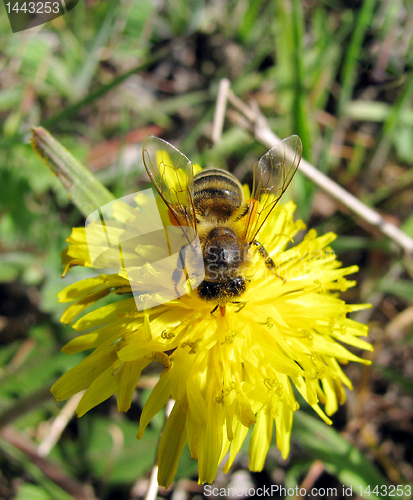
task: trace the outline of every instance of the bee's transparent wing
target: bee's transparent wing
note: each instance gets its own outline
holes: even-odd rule
[[[162,199],[168,207],[172,215],[176,222],[176,225],[190,227],[196,230],[196,221],[193,203],[193,170],[191,161],[176,148],[166,141],[154,136],[151,136],[144,140],[142,152],[144,164],[147,172],[155,187]]]
[[[194,289],[203,281],[205,274],[201,245],[197,233],[195,209],[193,203],[193,169],[191,161],[171,144],[155,136],[151,136],[144,140],[142,150],[144,165],[149,176],[161,198],[169,210],[171,226],[164,227],[163,236],[167,236],[167,246],[170,257],[151,264],[153,271],[159,276],[166,276],[163,285],[169,290],[169,299],[179,297]],[[153,245],[151,253],[156,250],[157,245]]]
[[[302,156],[302,144],[301,140],[297,135],[293,135],[284,139],[267,152],[254,167],[254,173],[253,188],[250,202],[250,206],[246,228],[246,240],[247,244],[251,244],[255,239],[259,231],[275,206],[289,185],[296,172]]]

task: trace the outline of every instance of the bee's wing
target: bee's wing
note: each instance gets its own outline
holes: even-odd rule
[[[196,223],[195,212],[193,204],[193,170],[191,161],[177,149],[169,143],[155,136],[150,136],[144,140],[142,152],[144,165],[149,176],[162,199],[168,207],[176,222],[176,225],[183,226],[188,226],[192,228],[196,231]]]
[[[289,185],[296,172],[302,156],[302,144],[301,140],[297,135],[293,135],[284,139],[267,152],[254,167],[254,173],[253,188],[250,203],[246,228],[246,241],[248,245],[253,242],[262,226],[277,203]]]

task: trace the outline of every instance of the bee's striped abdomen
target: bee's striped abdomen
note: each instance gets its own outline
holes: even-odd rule
[[[220,169],[212,168],[201,171],[194,177],[194,197],[193,201],[197,212],[203,216],[207,215],[211,215],[223,220],[225,220],[238,210],[244,201],[244,197],[242,187],[239,181],[230,173]]]

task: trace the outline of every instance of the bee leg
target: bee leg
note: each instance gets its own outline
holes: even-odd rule
[[[225,306],[220,306],[219,304],[217,305],[216,305],[210,313],[213,316],[217,309],[219,308],[221,315],[221,316],[225,316],[226,308]]]
[[[240,305],[240,307],[234,312],[238,313],[239,312],[246,306],[247,302],[248,301],[233,301],[235,302],[231,302],[231,304]]]
[[[267,251],[263,245],[256,240],[254,240],[253,243],[257,248],[260,255],[264,260],[265,265],[268,269],[273,270],[275,269],[275,264],[271,257],[269,256]],[[286,279],[283,277],[274,272],[274,274],[285,283],[286,283]]]
[[[212,316],[214,314],[217,309],[218,309],[219,305],[216,305],[210,313]]]
[[[185,269],[185,246],[182,246],[179,252],[177,262],[177,266],[172,275],[172,280],[174,284],[174,285],[175,292],[178,298],[181,294],[178,290],[178,284],[181,279]]]

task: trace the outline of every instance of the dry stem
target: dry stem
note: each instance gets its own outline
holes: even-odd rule
[[[363,203],[357,198],[326,176],[307,161],[302,159],[300,165],[300,171],[308,178],[351,211],[375,227],[383,234],[399,245],[407,254],[413,255],[413,239],[393,224],[388,222],[374,210]],[[271,131],[265,118],[257,107],[255,109],[247,105],[238,98],[235,95],[231,90],[228,90],[228,99],[230,103],[242,116],[241,126],[245,127],[254,135],[256,139],[269,148],[273,147],[280,139]]]

